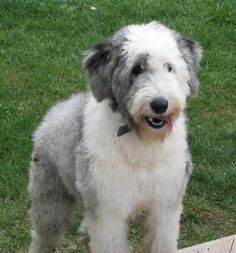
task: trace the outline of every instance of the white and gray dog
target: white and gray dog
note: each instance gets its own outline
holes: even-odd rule
[[[28,190],[32,204],[30,214],[33,227],[31,244],[29,252],[34,253],[54,252],[69,224],[76,202],[84,208],[84,217],[80,230],[89,238],[88,243],[91,253],[127,253],[131,251],[127,238],[129,219],[139,215],[144,217],[145,236],[143,240],[142,253],[176,253],[180,218],[182,209],[182,201],[189,175],[191,174],[192,165],[186,138],[186,118],[184,112],[187,96],[196,94],[198,87],[197,70],[201,57],[201,49],[198,43],[191,40],[157,22],[152,22],[147,24],[126,26],[85,53],[84,67],[89,77],[91,91],[72,96],[69,100],[57,104],[47,113],[34,135],[34,148],[32,158]]]

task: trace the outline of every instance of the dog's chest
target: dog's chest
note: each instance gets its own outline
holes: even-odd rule
[[[150,199],[151,193],[153,190],[154,182],[154,178],[150,175],[153,174],[143,169],[139,171],[135,171],[131,169],[125,164],[121,162],[116,164],[109,164],[97,161],[92,169],[93,179],[95,183],[97,191],[97,196],[100,202],[104,203],[109,210],[111,208],[118,209],[122,208],[126,215],[132,212],[135,207],[144,201]]]
[[[102,161],[98,161],[93,164],[92,171],[94,183],[96,186],[98,201],[104,205],[106,205],[106,209],[107,209],[113,212],[122,209],[123,215],[126,216],[130,215],[134,212],[138,212],[142,209],[148,208],[154,200],[162,203],[162,201],[168,202],[176,201],[177,198],[182,186],[184,178],[183,170],[181,168],[173,167],[171,168],[164,164],[157,165],[155,168],[130,168],[126,163],[122,162],[115,164],[103,163]]]
[[[157,199],[161,202],[164,198],[167,202],[176,199],[178,194],[181,190],[181,186],[185,176],[185,164],[184,151],[187,145],[185,138],[172,138],[169,142],[163,143],[155,143],[148,145],[142,144],[133,131],[119,138],[115,135],[121,120],[115,114],[111,114],[105,105],[97,105],[95,114],[93,102],[87,109],[85,117],[85,127],[84,136],[85,140],[84,144],[90,157],[93,162],[90,165],[90,170],[98,201],[113,211],[121,209],[125,215],[132,213],[135,208],[140,205],[152,202],[152,200]],[[178,152],[175,151],[178,146]]]

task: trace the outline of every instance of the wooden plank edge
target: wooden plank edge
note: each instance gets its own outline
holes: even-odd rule
[[[232,240],[232,244],[229,253],[235,253],[234,250],[235,252],[236,235],[236,234],[230,236],[221,238],[216,240],[210,241],[196,245],[189,247],[178,250],[178,253],[197,252],[201,251],[199,250],[210,246],[215,244],[219,244],[224,242],[227,241]]]

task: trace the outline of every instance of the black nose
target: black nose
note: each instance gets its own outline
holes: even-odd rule
[[[161,97],[157,97],[159,98],[154,98],[151,103],[151,109],[156,113],[161,114],[165,112],[167,110],[168,106],[168,102],[165,98]]]

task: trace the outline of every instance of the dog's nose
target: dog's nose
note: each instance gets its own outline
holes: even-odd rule
[[[151,103],[151,109],[156,113],[161,114],[165,112],[167,110],[168,106],[168,102],[165,98],[161,97],[157,97],[159,98],[154,98]]]

